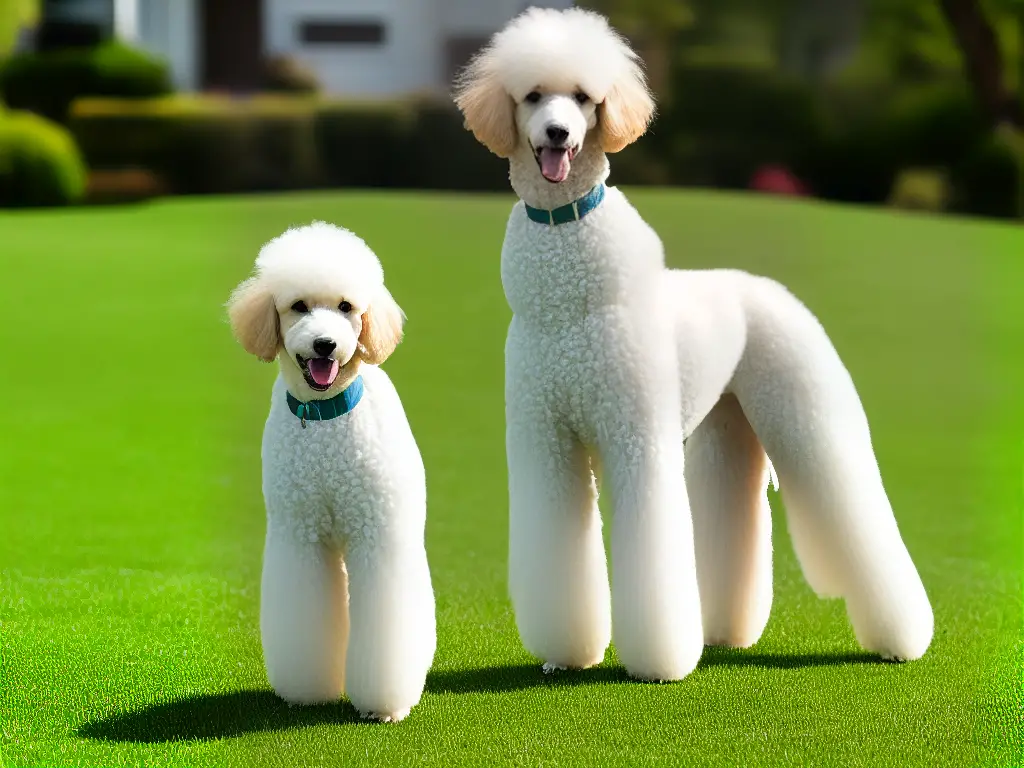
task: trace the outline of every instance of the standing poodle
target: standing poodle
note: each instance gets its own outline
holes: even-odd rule
[[[510,514],[510,590],[522,641],[550,669],[587,667],[602,660],[614,625],[617,653],[633,677],[673,681],[695,669],[705,643],[745,647],[757,642],[767,621],[772,596],[770,518],[766,493],[771,461],[780,479],[795,545],[805,576],[819,595],[843,597],[860,645],[891,659],[920,658],[930,643],[934,620],[924,588],[899,533],[875,460],[867,421],[853,382],[820,324],[786,289],[773,281],[738,271],[667,271],[661,241],[617,188],[607,187],[608,153],[618,152],[644,133],[655,110],[637,56],[600,15],[579,9],[561,11],[530,9],[509,23],[469,64],[456,88],[456,102],[477,139],[510,164],[510,183],[520,198],[507,223],[501,262],[502,281],[513,315],[506,342],[506,405]],[[599,461],[611,497],[613,589],[609,587],[594,473]]]
[[[345,692],[363,716],[392,722],[403,718],[420,699],[435,650],[434,600],[424,542],[426,495],[423,463],[396,390],[379,365],[393,352],[402,335],[403,314],[384,285],[382,266],[367,245],[351,232],[322,223],[289,230],[263,247],[256,261],[255,275],[239,285],[229,300],[229,316],[237,339],[246,350],[267,362],[277,359],[281,370],[275,382],[262,444],[263,492],[268,513],[261,593],[261,632],[268,677],[277,694],[287,701],[304,704],[335,701]]]

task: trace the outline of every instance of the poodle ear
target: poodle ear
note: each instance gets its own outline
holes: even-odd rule
[[[516,150],[517,136],[513,100],[493,72],[488,71],[486,54],[481,54],[469,64],[460,77],[454,101],[463,114],[466,128],[470,130],[479,141],[498,157],[507,158]]]
[[[240,284],[233,292],[228,303],[228,313],[234,335],[246,351],[267,362],[271,362],[276,358],[280,345],[279,317],[273,297],[263,286],[259,278],[253,277]]]
[[[371,304],[361,317],[362,325],[357,348],[362,359],[369,364],[378,365],[384,362],[393,352],[402,338],[405,315],[387,289],[382,286],[372,300]]]
[[[634,65],[632,75],[628,78],[615,84],[611,89],[600,106],[599,124],[601,145],[604,152],[613,153],[620,151],[644,134],[654,115],[655,107],[653,98],[647,88],[642,72]]]

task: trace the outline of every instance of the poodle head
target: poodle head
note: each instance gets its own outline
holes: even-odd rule
[[[349,231],[321,222],[291,229],[264,245],[256,260],[254,275],[236,287],[227,305],[235,337],[247,351],[268,362],[278,358],[287,383],[297,397],[311,392],[295,392],[294,388],[306,387],[313,393],[326,393],[338,382],[352,378],[339,376],[340,371],[355,369],[361,361],[373,364],[383,363],[401,340],[404,315],[384,285],[381,263],[364,241]]]
[[[639,58],[624,39],[597,13],[577,8],[563,10],[530,8],[497,33],[469,63],[457,81],[455,100],[465,119],[467,128],[496,155],[508,158],[521,149],[531,152],[544,179],[558,184],[568,177],[573,160],[587,141],[595,141],[605,153],[618,152],[644,134],[654,114],[654,102],[649,92]]]

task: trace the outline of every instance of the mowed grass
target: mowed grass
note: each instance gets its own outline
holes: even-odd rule
[[[145,207],[0,215],[0,612],[0,765],[574,765],[1009,766],[1021,763],[1021,491],[1024,372],[1024,228],[714,194],[635,190],[631,198],[664,239],[672,265],[745,267],[785,282],[819,315],[855,378],[872,424],[875,446],[901,530],[933,601],[937,635],[925,659],[904,665],[885,664],[859,650],[840,602],[818,600],[801,577],[775,495],[775,603],[766,633],[752,650],[708,650],[698,670],[683,682],[655,686],[627,680],[611,654],[600,668],[547,679],[519,643],[506,590],[507,500],[503,434],[503,342],[509,316],[499,281],[499,251],[512,196],[324,194],[225,200],[174,200]],[[361,724],[348,704],[292,710],[268,691],[257,629],[263,521],[258,446],[275,369],[245,355],[231,337],[221,304],[249,270],[259,245],[288,226],[318,218],[345,224],[366,238],[383,260],[389,286],[408,314],[407,339],[385,366],[398,387],[426,462],[429,489],[427,542],[437,600],[438,650],[423,701],[398,725]]]

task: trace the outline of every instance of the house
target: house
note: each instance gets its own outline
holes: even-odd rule
[[[455,73],[488,38],[514,16],[531,5],[569,7],[572,0],[330,0],[107,0],[113,7],[112,25],[120,38],[169,60],[176,87],[185,90],[224,90],[242,92],[258,89],[264,60],[269,56],[290,55],[316,73],[325,90],[350,97],[387,97],[413,93],[447,93]]]

